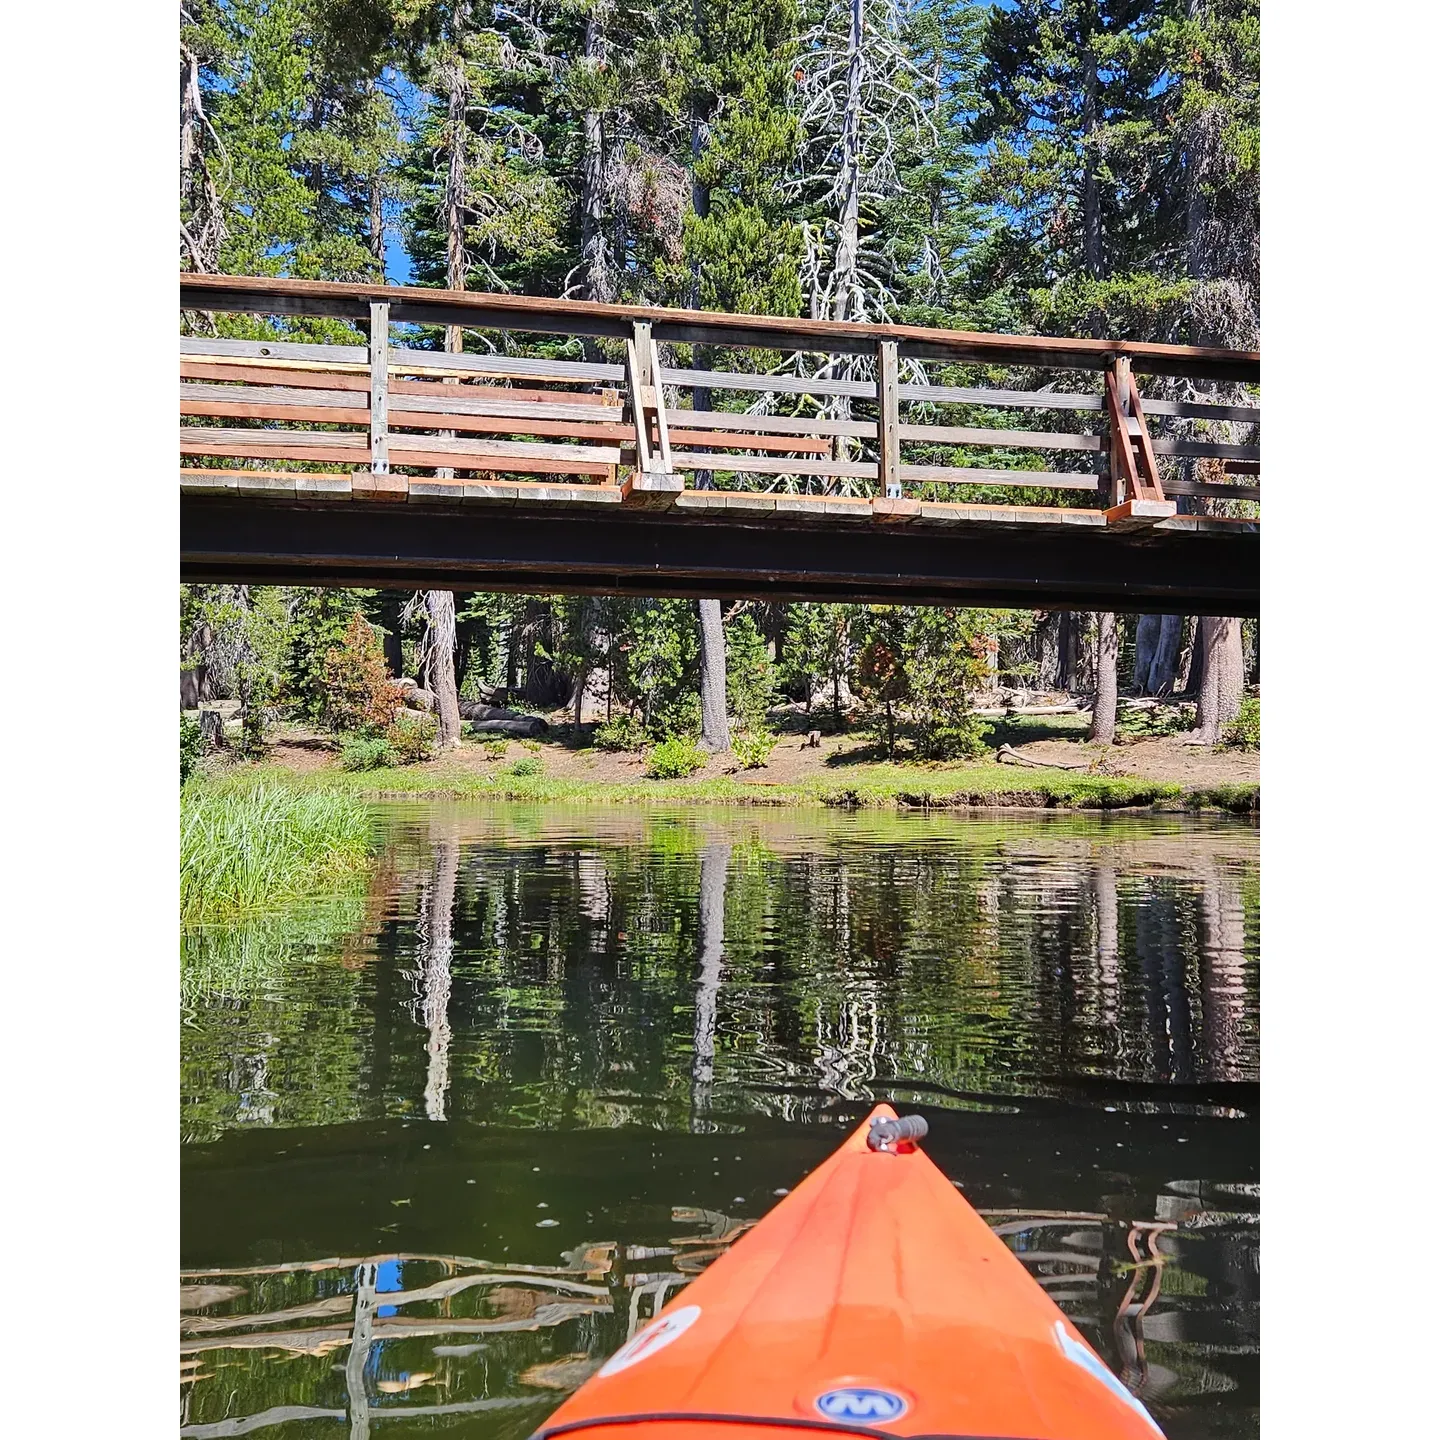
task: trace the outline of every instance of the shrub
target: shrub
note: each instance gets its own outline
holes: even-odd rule
[[[520,741],[522,748],[534,755],[539,754],[542,748],[541,743],[535,739],[531,738]]]
[[[198,720],[182,714],[180,730],[180,776],[182,787],[198,764],[203,752],[203,738]]]
[[[331,729],[341,732],[380,732],[393,723],[401,706],[401,691],[389,680],[381,643],[373,629],[358,611],[353,614],[341,642],[326,652],[322,662],[323,719]]]
[[[1221,744],[1228,748],[1247,750],[1257,750],[1260,745],[1260,702],[1258,696],[1242,697],[1239,715],[1224,728]]]
[[[503,759],[508,749],[508,740],[502,738],[486,740],[481,747],[487,757],[493,760]]]
[[[398,758],[388,739],[382,736],[349,735],[343,738],[341,748],[341,767],[348,771],[364,771],[391,766],[397,763]]]
[[[510,775],[519,778],[532,777],[542,775],[544,771],[544,763],[542,758],[534,755],[527,755],[516,761],[509,769]]]
[[[735,734],[732,740],[732,750],[742,769],[752,769],[759,768],[766,764],[778,741],[778,737],[768,730],[758,729]]]
[[[643,748],[645,737],[643,722],[637,717],[629,714],[623,714],[597,725],[593,734],[593,743],[596,748],[608,751],[637,751]]]
[[[432,759],[439,722],[432,716],[403,711],[386,730],[384,737],[399,764],[412,764]]]
[[[660,742],[649,753],[644,773],[648,778],[663,779],[674,779],[685,778],[702,768],[706,762],[706,756],[689,737],[673,736]]]
[[[986,751],[984,740],[990,728],[973,714],[954,724],[926,726],[918,731],[915,742],[916,753],[919,758],[930,760],[948,760],[977,757]]]

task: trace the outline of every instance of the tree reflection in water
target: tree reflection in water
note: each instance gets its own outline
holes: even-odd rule
[[[1256,1434],[1258,1322],[1256,829],[1236,822],[1053,816],[986,818],[605,813],[406,806],[386,812],[387,849],[367,894],[269,919],[251,931],[186,936],[182,1112],[185,1126],[182,1369],[185,1434],[221,1436],[343,1419],[356,1437],[404,1417],[460,1434],[519,1440],[610,1351],[825,1155],[874,1098],[923,1107],[933,1126],[927,1148],[1175,1437]]]

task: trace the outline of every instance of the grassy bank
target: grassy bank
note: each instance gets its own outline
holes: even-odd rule
[[[239,918],[330,887],[361,870],[370,851],[372,822],[362,800],[337,788],[300,788],[273,775],[251,774],[216,781],[194,780],[181,793],[181,921],[191,925]]]
[[[1096,809],[1151,808],[1252,813],[1259,809],[1259,786],[1254,784],[1192,786],[1138,779],[981,765],[950,769],[884,765],[849,766],[843,776],[814,776],[787,782],[769,783],[726,776],[663,781],[647,780],[609,781],[507,773],[509,767],[498,767],[493,774],[449,768],[442,762],[354,773],[328,769],[301,775],[279,768],[263,771],[267,783],[307,794],[344,795],[367,799],[473,799],[545,802],[624,804],[640,803],[932,809],[973,806]]]

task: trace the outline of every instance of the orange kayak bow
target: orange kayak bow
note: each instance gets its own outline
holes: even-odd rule
[[[833,1155],[625,1344],[533,1437],[620,1440],[797,1440],[797,1433],[961,1440],[1154,1440],[1162,1431],[990,1228],[913,1141],[926,1131],[918,1116],[899,1122],[892,1108],[881,1104]]]

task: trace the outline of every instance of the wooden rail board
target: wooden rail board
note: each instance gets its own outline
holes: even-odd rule
[[[253,385],[368,393],[370,381],[367,373],[309,368],[297,361],[252,364],[224,357],[197,360],[181,358],[181,380],[233,382]],[[440,383],[447,383],[443,395],[464,406],[472,400],[490,400],[513,404],[556,403],[574,407],[623,409],[614,390],[600,392],[543,390],[509,386],[487,386],[461,376],[458,384],[428,379],[389,379],[390,393],[432,397],[441,396]]]
[[[1001,335],[934,328],[663,309],[527,296],[261,277],[237,277],[183,273],[180,278],[182,309],[270,314],[319,314],[367,320],[371,301],[387,301],[393,322],[468,326],[472,328],[627,338],[637,322],[649,325],[656,341],[872,355],[879,340],[893,340],[902,357],[1105,370],[1111,359],[1124,354],[1141,373],[1182,375],[1253,383],[1259,379],[1259,352],[1102,339]]]
[[[1002,485],[1019,487],[1076,490],[1099,490],[1101,481],[1097,475],[1058,472],[901,464],[900,469],[901,482],[922,482],[979,485]]]

